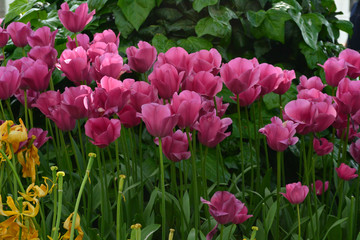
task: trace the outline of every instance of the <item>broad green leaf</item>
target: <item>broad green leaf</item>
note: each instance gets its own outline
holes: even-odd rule
[[[190,211],[190,201],[188,192],[186,191],[183,197],[182,208],[185,219],[185,220],[188,224],[190,221],[191,212]]]
[[[96,9],[97,12],[106,4],[108,0],[88,0],[89,9]]]
[[[266,235],[268,235],[269,231],[270,230],[273,223],[277,207],[277,202],[274,202],[271,206],[267,214],[264,224]]]
[[[155,12],[156,16],[162,19],[167,21],[174,22],[182,18],[183,16],[183,14],[176,9],[174,8],[162,8],[155,10]]]
[[[18,21],[21,22],[25,23],[30,22],[30,21],[35,19],[38,20],[43,20],[47,18],[47,12],[38,8],[31,8],[31,9],[27,11],[22,15],[21,16]]]
[[[153,37],[152,41],[152,45],[156,48],[158,53],[163,52],[165,52],[172,47],[175,47],[176,45],[176,44],[173,40],[169,40],[167,37],[162,34],[157,34]]]
[[[217,20],[210,17],[206,17],[199,20],[199,21],[195,27],[195,31],[198,37],[208,34],[213,36],[222,38],[230,34],[231,32],[231,26],[229,23],[225,23]]]
[[[134,29],[134,28],[125,18],[125,17],[122,12],[121,9],[117,8],[113,10],[113,12],[115,19],[115,24],[117,27],[117,28],[121,34],[122,37],[127,38],[131,33]]]
[[[263,101],[267,109],[269,110],[277,108],[279,108],[279,95],[272,92],[268,94],[267,94],[263,97]]]
[[[322,24],[326,26],[328,34],[332,41],[333,42],[335,41],[335,37],[333,32],[331,24],[330,24],[324,16],[319,13],[315,13],[319,19],[320,21],[321,19]]]
[[[146,221],[150,220],[150,217],[154,209],[154,204],[157,197],[157,191],[156,189],[151,193],[150,198],[144,211],[144,218]]]
[[[161,225],[159,224],[152,224],[145,227],[145,228],[141,230],[141,238],[142,240],[146,240],[150,239],[151,235],[159,229]]]
[[[233,228],[232,225],[230,225],[226,227],[223,230],[223,239],[231,239],[231,238],[233,235],[236,229],[235,225]],[[222,239],[221,238],[221,236],[219,236],[215,239],[218,240]]]
[[[156,0],[156,5],[158,8],[161,4],[163,0]]]
[[[324,0],[320,1],[322,6],[325,8],[327,8],[330,13],[334,13],[335,12],[337,8],[336,9],[336,4],[334,0]]]
[[[9,22],[16,17],[23,13],[25,13],[32,8],[32,7],[37,0],[29,0],[31,1],[25,0],[14,0],[9,6],[9,10],[5,17],[5,23],[7,23]]]
[[[196,239],[195,236],[195,230],[196,229],[192,228],[187,238],[187,240],[192,240]],[[200,236],[200,240],[205,240],[205,237],[201,231],[199,231]]]
[[[265,4],[269,1],[267,0],[258,0],[262,8],[264,8]]]
[[[197,11],[198,12],[199,12],[205,7],[216,4],[219,0],[195,0],[193,3],[193,9]]]
[[[191,36],[192,37],[190,37],[186,39],[181,39],[177,41],[177,45],[184,48],[189,53],[198,51],[203,49],[210,50],[213,46],[211,42],[205,39]]]
[[[226,7],[222,6],[218,7],[213,6],[215,7],[209,7],[209,13],[210,17],[211,17],[220,21],[224,22],[228,22],[232,19],[236,19],[238,18],[236,14],[230,9]]]
[[[305,56],[306,61],[309,68],[312,69],[316,68],[318,63],[324,63],[328,57],[324,52],[321,47],[318,46],[316,50],[313,49],[306,44],[302,42],[301,44],[300,42],[299,48],[301,49],[301,53]]]
[[[126,18],[134,27],[137,31],[138,31],[143,22],[144,22],[153,8],[154,8],[156,3],[155,0],[118,0],[117,4],[121,9],[123,13]]]
[[[326,238],[328,234],[329,234],[332,229],[346,221],[347,221],[347,216],[346,218],[340,219],[336,221],[336,222],[332,224],[330,228],[329,227],[324,237],[323,236],[323,240],[324,240],[328,239]]]
[[[194,30],[195,26],[194,22],[188,19],[182,19],[175,21],[173,24],[169,25],[165,25],[166,29],[168,32],[172,32],[181,31],[186,33],[190,33],[192,34]]]
[[[57,29],[58,27],[62,25],[58,17],[58,14],[56,10],[51,10],[53,11],[48,12],[46,19],[42,20],[39,20],[40,24],[44,25],[42,26],[47,26],[51,28],[53,30]],[[59,34],[58,32],[57,37]],[[60,33],[60,28],[59,31]]]
[[[273,9],[269,9],[266,13],[266,19],[263,21],[262,28],[263,26],[266,33],[266,36],[270,39],[278,41],[282,43],[286,42],[285,41],[285,22],[291,18],[287,12],[279,10]]]
[[[271,49],[271,45],[268,39],[261,39],[259,40],[254,42],[255,56],[258,58],[269,52]]]
[[[248,19],[252,26],[257,27],[259,27],[263,22],[266,17],[266,12],[263,10],[261,10],[257,12],[252,11],[248,11],[246,14]]]
[[[295,0],[277,0],[273,1],[273,9],[277,9],[285,11],[290,10],[288,9],[293,9],[297,11],[298,12],[302,10],[302,8],[300,4]]]
[[[350,35],[354,34],[353,33],[353,25],[350,21],[344,20],[337,20],[336,23],[336,27],[345,32],[349,34]]]

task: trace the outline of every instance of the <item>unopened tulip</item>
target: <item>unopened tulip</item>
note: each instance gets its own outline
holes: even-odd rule
[[[183,79],[184,73],[185,72],[180,72],[179,74],[175,67],[169,64],[164,64],[159,67],[154,69],[152,73],[149,76],[149,80],[151,84],[157,88],[159,96],[164,99],[170,99],[173,95],[173,94],[178,92],[180,85],[181,80]]]
[[[2,48],[6,46],[10,36],[9,34],[6,30],[6,29],[0,27],[0,48]]]
[[[10,35],[13,42],[15,46],[20,47],[25,47],[28,43],[27,37],[32,33],[30,22],[29,22],[26,24],[19,22],[13,22],[9,24],[7,28],[7,31]]]
[[[222,84],[222,79],[218,76],[214,76],[212,73],[204,71],[199,71],[199,72],[186,78],[182,85],[182,89],[185,90],[195,91],[196,92],[203,96],[205,96],[211,99],[218,93],[222,90],[223,82]]]
[[[120,120],[116,119],[113,119],[109,120],[108,118],[103,117],[99,118],[89,118],[85,124],[85,135],[92,139],[90,142],[95,145],[101,148],[103,148],[107,146],[111,143],[115,141],[118,137],[120,137],[121,128],[121,124]]]
[[[5,100],[11,97],[18,89],[20,85],[20,81],[19,72],[17,68],[12,66],[9,66],[5,67],[0,67],[0,98],[1,100]]]
[[[347,74],[349,77],[354,79],[360,76],[360,54],[358,51],[351,49],[348,48],[339,53],[339,59],[342,59],[346,61],[346,63],[348,70]]]
[[[50,46],[36,46],[29,51],[28,56],[33,59],[35,60],[39,59],[45,62],[50,70],[51,69],[52,69],[57,61],[57,57],[58,53],[57,53],[56,49]]]
[[[127,71],[129,71],[129,69],[128,65],[124,65],[123,63],[123,59],[120,55],[112,53],[106,53],[102,55],[97,57],[96,58],[94,64],[94,76],[95,80],[100,81],[103,76],[107,76],[112,77],[116,79],[119,79],[122,74]]]
[[[305,199],[309,191],[309,190],[308,186],[302,185],[301,182],[296,182],[298,183],[294,183],[288,184],[286,186],[286,193],[280,193],[292,204],[298,204],[302,203]]]
[[[322,82],[320,77],[314,76],[312,77],[308,79],[307,80],[306,76],[302,75],[299,79],[300,80],[300,84],[297,87],[298,92],[299,92],[304,89],[310,89],[314,88],[320,91],[322,91],[325,86]]]
[[[282,76],[279,81],[280,81],[280,83],[279,85],[273,92],[277,94],[282,95],[286,93],[289,89],[291,85],[292,81],[292,80],[296,78],[295,71],[293,70],[283,70],[283,71],[279,68],[278,70]]]
[[[188,75],[191,69],[190,62],[190,56],[186,50],[180,47],[172,47],[165,53],[160,53],[158,56],[158,61],[155,63],[154,68],[156,68],[162,65],[163,64],[167,63],[172,65],[180,72],[184,71],[186,76]]]
[[[359,139],[355,142],[351,143],[350,148],[350,153],[354,160],[359,164],[360,164],[360,139]]]
[[[316,180],[315,183],[315,189],[316,195],[321,195],[328,190],[329,182],[327,181],[326,180],[324,184],[321,180]],[[313,189],[314,188],[313,184],[311,184],[311,188]]]
[[[288,146],[296,144],[298,142],[298,138],[294,136],[296,132],[296,128],[298,124],[295,123],[291,121],[286,121],[283,123],[280,118],[276,117],[272,117],[271,120],[271,124],[266,125],[265,127],[260,129],[259,132],[263,134],[267,137],[267,142],[270,148],[276,151],[281,151],[279,152],[286,150]]]
[[[214,147],[222,141],[232,133],[230,132],[225,132],[232,123],[232,120],[229,118],[220,119],[216,114],[215,111],[206,114],[200,117],[199,121],[194,124],[194,129],[198,131],[198,138],[200,142],[201,143],[206,146],[212,148]]]
[[[48,65],[43,61],[39,59],[38,59],[30,66],[26,70],[22,72],[21,77],[22,84],[35,91],[43,91],[47,89],[50,81],[50,78],[52,73],[53,72],[48,70]]]
[[[84,98],[89,95],[92,91],[91,88],[85,85],[81,85],[76,87],[65,88],[65,90],[61,95],[62,100],[62,104],[65,110],[69,113],[72,118],[77,119],[85,118],[88,114],[88,112],[84,104]]]
[[[140,41],[138,44],[138,48],[132,46],[126,49],[126,53],[128,58],[128,64],[130,68],[137,72],[142,73],[146,72],[151,68],[154,63],[156,59],[157,53],[155,47],[144,41]]]
[[[101,33],[95,33],[94,36],[93,42],[99,42],[110,43],[114,43],[118,48],[119,44],[119,40],[120,32],[116,37],[116,34],[110,29],[106,30],[105,30]]]
[[[358,170],[356,168],[352,168],[345,164],[346,163],[341,163],[341,165],[337,168],[335,168],[336,171],[338,175],[338,177],[346,181],[350,181],[349,180],[359,177],[357,176],[359,175],[354,173]]]
[[[196,73],[203,71],[209,72],[214,75],[216,75],[219,73],[222,60],[222,58],[220,54],[216,49],[213,48],[209,50],[201,50],[192,54],[190,54],[190,59],[191,57],[190,63],[192,67],[192,71]]]
[[[178,130],[174,133],[171,133],[171,135],[162,138],[162,150],[165,156],[170,160],[174,162],[178,162],[182,160],[189,159],[191,155],[190,151],[188,151],[189,146],[188,141],[187,134],[181,131],[182,130]],[[156,139],[156,143],[158,144],[158,139]]]
[[[342,79],[346,77],[348,70],[346,63],[344,59],[339,59],[335,57],[334,57],[327,59],[324,64],[325,65],[319,65],[324,68],[325,73],[325,77],[327,84],[333,87],[337,87],[339,83]]]
[[[161,138],[165,137],[170,135],[178,120],[178,116],[172,113],[169,105],[162,105],[155,103],[148,103],[141,106],[142,111],[140,116],[144,122],[149,133],[153,136]]]
[[[40,46],[49,46],[54,47],[55,41],[55,37],[58,31],[58,30],[53,31],[55,32],[51,32],[50,28],[46,26],[42,26],[44,27],[39,28],[35,31],[31,32],[31,33],[27,38],[27,40],[29,44],[31,47]]]
[[[313,142],[313,146],[314,150],[318,156],[321,156],[326,155],[333,151],[333,143],[329,142],[326,138],[322,138],[320,139],[314,138]]]
[[[85,27],[92,19],[94,14],[95,14],[95,10],[94,10],[88,14],[88,5],[87,3],[83,3],[78,6],[75,11],[75,12],[70,11],[69,7],[67,2],[65,2],[61,4],[61,8],[62,9],[58,10],[58,15],[61,22],[64,26],[65,28],[74,33],[81,32]]]

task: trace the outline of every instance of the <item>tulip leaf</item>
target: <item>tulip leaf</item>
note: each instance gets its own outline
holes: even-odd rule
[[[117,8],[113,10],[113,12],[115,19],[115,24],[121,34],[121,36],[125,38],[126,39],[131,33],[134,29],[133,25],[125,19],[125,17],[122,12],[121,9]]]
[[[323,238],[323,240],[324,240],[328,239],[326,238],[328,234],[329,234],[332,229],[338,226],[344,222],[347,221],[348,218],[346,217],[347,218],[343,218],[338,220],[331,225],[328,229],[326,233]]]
[[[190,37],[186,39],[181,39],[177,41],[177,45],[184,48],[188,53],[199,51],[203,49],[210,50],[212,47],[213,46],[211,42],[205,39],[191,36],[192,37]]]
[[[187,240],[190,240],[197,239],[195,236],[195,230],[196,229],[192,228],[187,238]],[[204,235],[200,230],[199,232],[200,236],[200,240],[206,240],[205,236]]]
[[[159,229],[161,225],[159,224],[150,224],[152,225],[148,225],[143,229],[141,231],[141,240],[148,240],[152,237],[150,236]]]
[[[198,12],[199,12],[205,7],[216,4],[219,0],[195,0],[193,3],[193,8]]]
[[[200,19],[195,27],[195,31],[198,37],[200,37],[207,34],[213,36],[222,38],[227,36],[232,33],[231,32],[231,26],[230,24],[226,22],[220,21],[211,17],[207,17]]]
[[[176,44],[173,40],[169,40],[167,37],[162,34],[157,34],[153,37],[152,42],[152,44],[156,49],[158,53],[163,52],[165,52],[172,47],[175,47],[176,45]]]
[[[132,24],[134,28],[138,31],[140,27],[146,19],[151,11],[155,6],[156,4],[155,0],[118,0],[117,4],[121,9],[124,15],[128,21]]]
[[[267,236],[270,230],[274,220],[277,207],[277,202],[274,202],[271,206],[268,212],[264,223],[264,226],[265,230]]]
[[[191,212],[190,211],[190,201],[188,192],[186,191],[183,197],[182,208],[185,219],[185,220],[187,223],[187,225],[190,221]]]

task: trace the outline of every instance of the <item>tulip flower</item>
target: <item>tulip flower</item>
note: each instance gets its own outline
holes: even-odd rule
[[[1,100],[5,100],[11,97],[18,89],[20,85],[20,80],[19,73],[18,69],[12,66],[9,66],[5,67],[0,67],[0,98]]]
[[[188,139],[186,133],[185,133],[180,130],[178,130],[174,133],[172,133],[168,136],[162,138],[162,150],[165,156],[170,160],[174,162],[178,162],[182,160],[189,159],[191,155],[190,151],[188,151],[189,146]],[[155,139],[155,143],[158,144],[158,139]]]
[[[295,128],[299,125],[298,124],[293,122],[294,121],[288,121],[282,122],[280,118],[276,117],[272,117],[271,120],[272,123],[267,125],[263,128],[262,128],[258,131],[266,136],[268,145],[274,150],[280,152],[285,151],[288,146],[296,144],[298,142],[298,138],[294,136],[296,132]]]
[[[279,72],[280,70],[280,75],[282,75],[282,77],[280,77],[280,83],[279,85],[273,92],[277,94],[282,95],[286,93],[289,89],[291,85],[292,81],[292,80],[296,78],[295,71],[293,70],[287,70],[281,71],[281,69],[278,69]]]
[[[61,22],[64,26],[65,28],[74,33],[81,32],[85,27],[92,19],[94,14],[95,14],[95,10],[94,10],[88,14],[88,5],[87,3],[83,3],[78,6],[75,11],[75,12],[70,11],[69,7],[67,2],[65,2],[61,4],[61,8],[62,9],[58,10],[58,15]]]
[[[204,97],[202,99],[202,108],[200,111],[199,115],[200,117],[206,114],[215,110],[215,105],[214,100],[210,100]],[[229,103],[223,103],[223,97],[219,98],[220,97],[215,96],[216,106],[216,115],[221,118],[225,113],[229,105]]]
[[[236,95],[238,95],[243,92],[252,87],[259,81],[260,73],[258,66],[259,64],[256,58],[251,60],[240,58],[235,58],[230,61],[226,64],[223,64],[220,71],[221,78],[222,78],[224,83],[228,88],[232,92]]]
[[[54,66],[57,61],[57,57],[58,53],[57,53],[56,49],[50,46],[37,46],[33,48],[28,52],[28,56],[36,61],[38,59],[43,61],[47,64],[48,68],[49,69],[53,69]]]
[[[155,68],[151,74],[149,76],[149,82],[154,86],[157,88],[159,96],[164,99],[170,99],[173,95],[173,94],[178,92],[180,85],[181,80],[183,79],[184,73],[185,72],[180,72],[179,74],[175,67],[169,64],[164,64],[156,68]]]
[[[50,28],[46,26],[42,26],[44,27],[39,28],[35,31],[31,32],[31,33],[28,37],[27,35],[27,40],[29,44],[31,47],[40,46],[47,46],[54,47],[55,41],[55,37],[58,31],[58,29],[57,29],[53,32],[51,32]]]
[[[215,76],[209,72],[203,71],[202,71],[197,72],[197,73],[186,78],[182,85],[182,90],[187,90],[194,91],[203,96],[205,96],[211,99],[218,93],[222,90],[222,80],[219,76]]]
[[[89,95],[92,91],[91,88],[85,85],[79,85],[81,86],[67,88],[67,86],[64,91],[61,95],[61,103],[66,111],[67,111],[72,118],[77,119],[85,118],[88,114],[88,112],[84,104],[84,98]]]
[[[124,127],[129,128],[139,125],[141,122],[141,118],[137,116],[137,112],[135,108],[132,105],[128,104],[127,104],[117,114],[121,122],[124,126]]]
[[[335,57],[334,57],[327,59],[324,64],[325,65],[319,65],[324,68],[325,73],[325,77],[327,84],[333,87],[337,87],[339,83],[342,79],[346,77],[348,70],[348,68],[344,59],[339,59]]]
[[[307,80],[306,76],[302,75],[299,79],[300,80],[300,84],[297,87],[298,92],[299,92],[303,89],[310,89],[314,88],[320,91],[322,91],[325,86],[322,82],[320,77],[314,76],[312,77],[308,79]]]
[[[97,57],[96,58],[93,66],[94,68],[94,78],[98,81],[100,81],[103,76],[107,76],[112,77],[116,79],[119,79],[122,74],[127,71],[129,71],[129,69],[128,65],[124,65],[122,57],[120,55],[112,53],[106,53],[102,55]]]
[[[105,30],[101,33],[95,33],[94,36],[93,41],[94,43],[99,42],[110,43],[114,43],[118,48],[119,44],[119,40],[120,32],[116,37],[116,34],[110,29],[106,30]]]
[[[161,138],[165,137],[170,135],[178,120],[178,116],[172,113],[169,105],[162,105],[155,103],[150,103],[142,105],[141,110],[141,115],[140,116],[144,122],[149,133],[153,136]]]
[[[359,175],[354,173],[358,170],[356,168],[352,168],[345,164],[346,163],[341,163],[341,165],[337,168],[335,168],[336,171],[338,175],[338,177],[346,181],[350,181],[349,180],[359,177],[357,176]]]
[[[109,145],[110,143],[115,141],[120,135],[121,128],[121,124],[120,120],[116,119],[114,119],[108,120],[110,119],[103,117],[99,117],[101,118],[89,118],[85,124],[85,135],[92,139],[90,142],[95,145],[101,148],[103,148]]]
[[[194,124],[194,129],[198,131],[198,138],[200,142],[201,143],[206,146],[212,148],[214,147],[222,141],[232,133],[230,132],[225,132],[232,123],[232,120],[229,118],[220,119],[216,114],[215,111],[206,114],[200,117],[199,121]]]
[[[145,82],[141,81],[137,81],[132,84],[131,90],[131,94],[130,98],[131,104],[135,109],[137,112],[141,112],[141,108],[143,104],[154,102],[159,102],[158,93],[157,89],[153,86]]]
[[[138,44],[138,50],[136,47],[132,46],[126,49],[126,53],[128,58],[128,64],[130,68],[137,72],[141,73],[145,73],[146,72],[151,68],[154,63],[156,59],[157,53],[156,48],[152,46],[148,43],[144,41],[140,41]]]
[[[329,182],[327,181],[325,181],[325,185],[321,180],[316,180],[315,183],[315,189],[316,195],[321,195],[328,190]],[[314,188],[313,184],[311,184],[311,188],[313,189]]]
[[[30,89],[28,89],[27,91],[26,89],[27,99],[27,106],[28,108],[32,108],[35,106],[33,106],[36,102],[40,94],[40,92],[34,91]],[[23,89],[18,89],[14,94],[18,101],[23,105],[25,104],[24,91]]]
[[[351,143],[350,148],[349,150],[351,155],[356,162],[360,164],[360,139],[359,139],[355,142]]]
[[[310,89],[304,89],[300,90],[297,96],[298,99],[304,99],[308,100],[312,102],[325,102],[328,104],[332,104],[333,100],[332,96],[326,95],[328,94],[323,93],[319,90],[314,88]]]
[[[26,88],[30,88],[34,91],[43,91],[47,89],[50,81],[50,78],[52,73],[53,72],[48,70],[48,66],[45,62],[40,59],[38,59],[30,66],[24,71],[21,74],[21,79],[23,86],[26,86]]]
[[[106,53],[112,53],[118,55],[118,48],[115,43],[108,43],[100,42],[96,42],[87,47],[87,54],[90,59],[90,61],[94,63],[96,58],[96,57],[101,56]]]
[[[283,78],[283,74],[281,68],[277,67],[272,66],[274,65],[263,63],[259,65],[260,76],[257,84],[261,86],[261,91],[260,95],[262,96],[271,92],[277,89],[279,86]]]
[[[158,56],[158,61],[154,64],[154,69],[166,63],[173,65],[178,71],[179,72],[185,72],[185,77],[189,74],[191,70],[190,61],[190,56],[186,50],[180,47],[172,47],[165,53],[160,53]]]
[[[201,50],[192,54],[190,54],[190,63],[192,67],[192,72],[197,73],[201,71],[205,71],[210,73],[214,75],[214,76],[218,74],[220,70],[220,66],[222,61],[222,58],[220,54],[216,49],[213,48],[209,50]]]
[[[360,81],[352,81],[348,78],[344,78],[344,79],[340,81],[336,94],[336,98],[335,96],[334,99],[338,106],[338,111],[339,111],[344,114],[355,114],[359,109],[360,111]]]
[[[9,34],[6,30],[6,29],[0,27],[0,48],[2,48],[6,46],[10,36]]]
[[[320,139],[314,138],[313,142],[313,146],[314,150],[318,156],[321,156],[326,155],[333,151],[333,143],[329,142],[326,138],[322,138]]]
[[[30,22],[29,22],[26,24],[19,22],[13,22],[9,24],[7,28],[7,32],[9,33],[12,40],[15,46],[20,47],[25,47],[28,43],[27,37],[32,33]]]
[[[238,95],[239,101],[239,105],[242,106],[248,106],[254,102],[260,96],[261,90],[261,86],[257,85],[254,86],[246,90]],[[236,102],[237,101],[237,97],[235,96],[229,97],[232,99]]]
[[[89,45],[90,39],[88,35],[86,34],[77,34],[76,37],[78,44],[78,46],[76,45],[76,41],[71,39],[70,36],[67,36],[68,42],[66,43],[66,47],[71,50],[75,49],[76,47],[80,46],[87,50],[89,49]]]
[[[302,203],[305,199],[309,191],[309,190],[308,186],[302,185],[301,182],[296,182],[298,183],[294,183],[288,184],[286,186],[286,193],[280,193],[292,204],[298,204]]]
[[[348,48],[339,53],[339,59],[342,59],[346,61],[346,63],[348,70],[347,74],[349,77],[354,79],[360,76],[360,53],[357,51],[352,49],[348,49]]]

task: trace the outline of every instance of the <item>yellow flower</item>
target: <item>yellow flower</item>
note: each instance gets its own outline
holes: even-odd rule
[[[13,124],[13,122],[9,120],[5,121],[1,126],[0,124],[0,141],[7,141],[8,136],[10,129],[10,128]]]
[[[29,226],[27,227],[20,227],[14,220],[17,217],[15,216],[12,217],[0,223],[0,239],[17,240],[19,239],[20,229],[21,228],[21,239],[26,240],[39,240],[38,236],[38,232],[33,225],[34,224],[29,224]]]
[[[19,162],[22,166],[22,175],[24,178],[29,177],[33,178],[32,179],[32,183],[34,183],[36,178],[36,165],[40,165],[39,157],[38,153],[38,149],[32,144],[29,148],[23,150],[17,154],[18,160]],[[25,150],[25,160],[23,153]]]
[[[72,223],[71,219],[72,220],[73,213],[69,214],[71,215],[65,220],[63,227],[68,231],[62,236],[62,239],[70,239],[70,232]],[[80,225],[80,218],[79,214],[77,214],[76,218],[75,227],[75,228],[78,232],[78,236],[74,239],[77,240],[82,240],[84,235],[84,233],[81,228]]]
[[[45,185],[43,184],[40,185],[40,187],[34,183],[30,184],[26,190],[26,192],[24,193],[19,192],[19,193],[25,200],[30,201],[35,201],[35,198],[40,198],[45,197],[50,191],[51,193],[52,187],[49,191],[49,186],[47,182],[47,180],[52,181],[48,178],[43,176]]]
[[[18,125],[13,125],[10,129],[10,131],[8,135],[7,142],[12,144],[14,152],[16,152],[17,151],[19,147],[19,143],[22,142],[26,141],[28,137],[27,130],[21,118],[19,120],[20,124]]]

